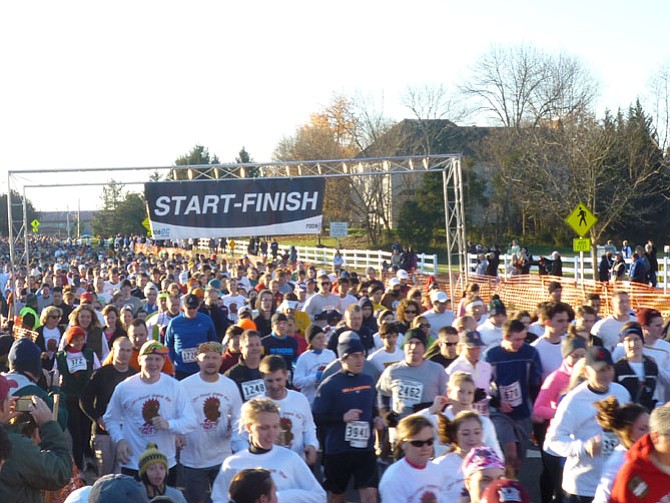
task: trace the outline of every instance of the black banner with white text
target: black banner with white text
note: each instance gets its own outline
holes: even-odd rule
[[[300,234],[316,234],[321,231],[323,198],[325,187],[325,178],[287,178],[283,179],[244,179],[208,180],[173,182],[151,182],[145,184],[145,194],[152,233],[155,239],[175,239]]]

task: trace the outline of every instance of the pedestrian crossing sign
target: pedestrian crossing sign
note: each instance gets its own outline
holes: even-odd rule
[[[581,237],[584,237],[598,220],[586,206],[580,202],[565,220],[568,225]]]

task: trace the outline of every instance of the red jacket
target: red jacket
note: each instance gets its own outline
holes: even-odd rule
[[[670,476],[660,470],[651,462],[650,455],[654,449],[649,433],[633,445],[626,455],[626,460],[616,477],[611,494],[610,503],[657,503],[670,501]]]
[[[241,353],[232,353],[227,347],[222,357],[222,365],[219,372],[223,374],[238,363],[241,355]]]

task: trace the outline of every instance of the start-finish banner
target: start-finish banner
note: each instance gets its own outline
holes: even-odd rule
[[[152,233],[155,239],[179,239],[213,237],[231,237],[265,235],[316,234],[321,231],[323,198],[325,186],[325,178],[287,178],[283,179],[237,179],[172,182],[151,182],[145,184],[145,194]]]

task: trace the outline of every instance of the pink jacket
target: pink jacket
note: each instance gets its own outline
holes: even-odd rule
[[[547,420],[551,420],[555,415],[558,404],[560,400],[565,394],[571,376],[572,368],[567,365],[564,359],[561,366],[556,370],[547,376],[543,383],[533,408],[533,414],[538,417]]]

